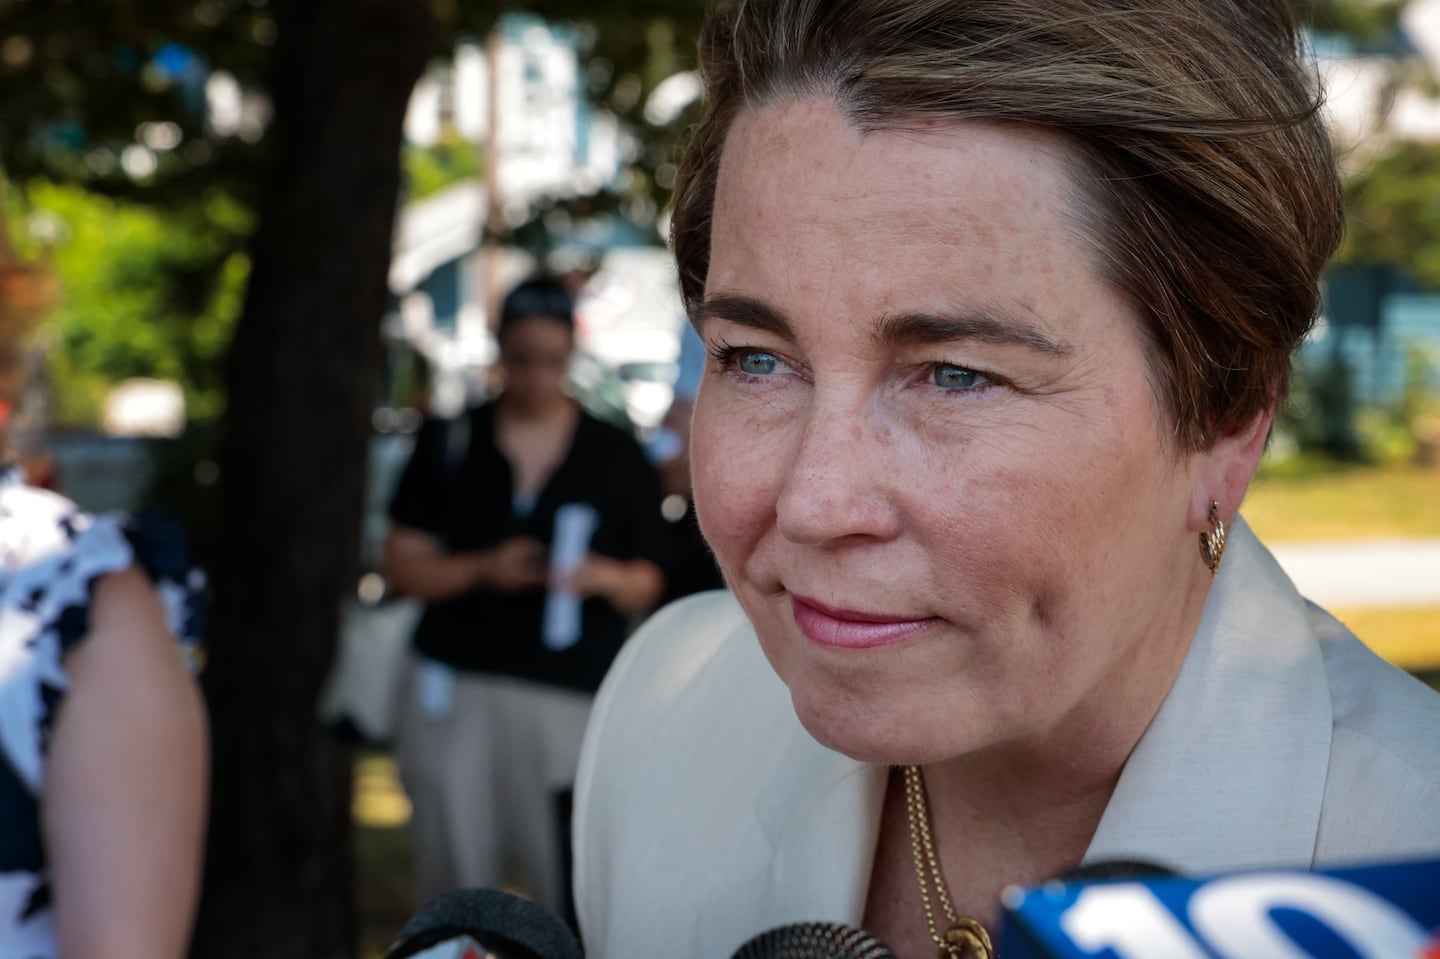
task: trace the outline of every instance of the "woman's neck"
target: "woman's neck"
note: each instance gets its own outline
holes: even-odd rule
[[[496,403],[497,414],[500,419],[510,424],[530,426],[567,425],[578,418],[578,406],[570,397],[562,395],[541,405],[530,405],[520,403],[502,393]]]
[[[999,931],[1001,893],[1011,885],[1036,885],[1067,870],[1080,862],[1108,801],[1109,791],[1100,785],[1093,794],[1076,794],[1061,802],[1048,803],[1038,796],[1023,796],[1019,808],[1005,806],[1000,789],[940,790],[927,780],[927,805],[937,858],[945,879],[947,900],[956,914],[980,921],[995,935]],[[906,959],[934,954],[917,875],[915,843],[902,771],[896,767],[890,775],[863,924]],[[938,918],[946,914],[931,883],[930,908]],[[948,924],[941,918],[940,930]]]
[[[1161,707],[1182,668],[1208,596],[1211,576],[1197,562],[1195,580],[1161,616],[1136,631],[1125,660],[1052,724],[1029,730],[1024,737],[925,765],[928,788],[942,812],[948,800],[961,805],[986,822],[1013,823],[1017,828],[1082,832],[1087,844],[1132,752]]]
[[[537,496],[563,462],[571,445],[579,420],[579,407],[566,397],[553,407],[540,410],[532,408],[507,410],[502,396],[497,412],[495,427],[495,441],[501,453],[510,465],[515,492],[524,496]]]
[[[998,894],[1008,885],[1041,882],[1079,864],[1091,842],[1132,751],[1159,710],[1182,666],[1210,585],[1207,578],[1172,608],[1164,623],[1153,623],[1125,666],[1053,726],[1035,732],[1024,741],[1005,743],[924,766],[927,801],[942,866],[955,894],[955,906],[989,922],[996,919]]]

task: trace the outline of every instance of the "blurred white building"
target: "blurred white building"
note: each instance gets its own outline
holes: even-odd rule
[[[497,26],[498,126],[495,137],[499,148],[498,185],[502,194],[519,205],[547,195],[587,192],[612,181],[619,168],[624,142],[614,118],[593,109],[586,98],[576,30],[549,24],[534,17],[509,15]],[[455,49],[450,65],[433,70],[415,86],[405,124],[406,140],[424,147],[433,144],[448,125],[468,140],[481,145],[490,135],[490,71],[484,47],[471,42]]]
[[[614,117],[595,109],[588,100],[578,32],[528,16],[510,15],[497,26],[494,99],[486,47],[474,42],[457,47],[449,64],[432,69],[414,90],[405,124],[406,140],[420,146],[433,145],[451,128],[496,162],[494,188],[502,203],[501,216],[512,226],[524,222],[536,205],[550,199],[591,193],[616,181],[633,146]],[[495,349],[486,312],[488,275],[502,291],[532,270],[534,263],[520,251],[506,251],[487,269],[480,247],[489,194],[479,178],[404,207],[398,220],[389,280],[395,304],[387,329],[392,339],[407,343],[428,359],[437,376],[433,394],[437,407],[454,407],[472,393],[481,371],[493,361]],[[618,229],[577,231],[571,241],[599,261],[601,267],[577,307],[579,346],[606,375],[642,363],[645,377],[663,376],[678,352],[678,335],[683,313],[670,258],[655,232],[620,223]],[[652,385],[629,390],[644,398],[635,411],[650,419],[648,409],[659,404]]]

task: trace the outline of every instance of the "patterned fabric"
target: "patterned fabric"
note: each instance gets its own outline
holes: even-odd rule
[[[0,823],[0,956],[16,959],[44,959],[55,954],[47,868],[41,835],[39,799],[51,730],[69,686],[63,654],[88,635],[91,588],[97,577],[138,564],[151,575],[171,626],[191,664],[203,624],[200,602],[204,586],[203,574],[189,566],[174,524],[87,515],[62,497],[26,486],[17,470],[0,474]]]

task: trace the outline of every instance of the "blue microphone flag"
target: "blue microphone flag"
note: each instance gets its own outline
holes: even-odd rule
[[[1007,891],[1000,946],[1004,959],[1440,959],[1440,860],[1314,871],[1268,870],[1227,874],[1206,878],[1152,877],[1077,883],[1055,883]]]

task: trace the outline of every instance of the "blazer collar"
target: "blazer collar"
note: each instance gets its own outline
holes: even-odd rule
[[[1200,873],[1279,865],[1309,865],[1313,859],[1330,753],[1333,714],[1325,668],[1307,616],[1305,600],[1241,518],[1236,518],[1222,567],[1213,584],[1195,636],[1174,686],[1129,758],[1084,860],[1141,859],[1183,871]]]

